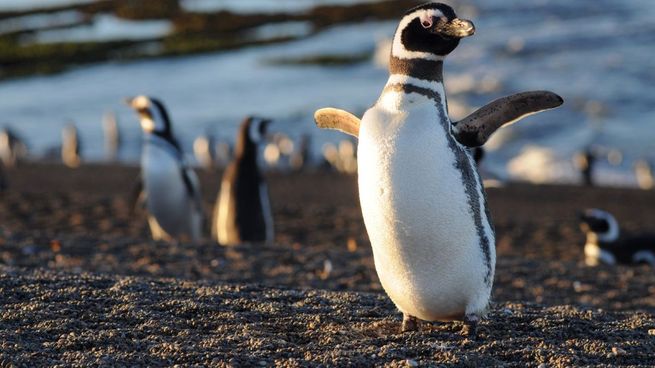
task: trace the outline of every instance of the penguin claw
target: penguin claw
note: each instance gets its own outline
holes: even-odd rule
[[[462,329],[462,335],[469,338],[473,340],[477,339],[477,326],[479,321],[479,317],[475,315],[465,315],[464,320],[464,325]]]
[[[403,320],[400,333],[413,332],[419,331],[418,330],[418,322],[417,318],[412,316],[408,314],[403,314]]]

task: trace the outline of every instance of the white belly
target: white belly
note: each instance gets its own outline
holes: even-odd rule
[[[167,151],[158,145],[148,144],[144,146],[142,160],[142,171],[144,186],[147,196],[146,205],[150,216],[151,228],[154,221],[166,233],[167,237],[178,237],[184,235],[196,238],[200,235],[201,225],[201,216],[194,202],[190,197],[182,176],[180,163]],[[155,228],[152,235],[156,233]]]
[[[455,166],[456,158],[447,141],[447,133],[435,118],[436,109],[433,103],[426,103],[411,110],[411,114],[393,113],[376,108],[369,110],[364,117],[360,131],[358,154],[360,201],[367,230],[372,244],[377,273],[386,292],[401,311],[425,320],[446,320],[460,317],[466,313],[479,313],[487,307],[491,286],[484,280],[488,269],[481,248],[480,238],[461,173]],[[493,264],[496,260],[492,245],[491,255]],[[489,227],[490,241],[494,245],[492,232]]]

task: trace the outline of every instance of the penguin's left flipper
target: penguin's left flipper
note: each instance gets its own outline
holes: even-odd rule
[[[361,120],[354,115],[346,111],[334,108],[324,108],[316,111],[314,117],[317,126],[322,129],[330,129],[337,130],[355,137],[358,137]]]
[[[483,145],[496,130],[502,126],[513,123],[527,116],[546,110],[555,108],[563,104],[563,99],[557,94],[547,91],[531,91],[515,94],[497,99],[477,110],[465,118],[453,124],[453,132],[457,140],[462,144],[469,147],[477,147]]]

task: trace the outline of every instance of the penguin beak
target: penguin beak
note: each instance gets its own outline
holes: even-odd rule
[[[471,36],[475,33],[475,27],[472,21],[456,18],[438,27],[435,31],[440,34],[447,37],[459,39]]]

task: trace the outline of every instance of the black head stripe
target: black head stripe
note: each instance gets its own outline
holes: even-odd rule
[[[170,132],[171,130],[171,125],[169,116],[167,111],[163,104],[158,99],[154,98],[150,98],[151,101],[154,109],[157,109],[163,120],[162,122],[164,125],[164,130]]]
[[[445,39],[439,35],[428,32],[423,27],[419,18],[415,18],[402,30],[401,41],[403,45],[408,51],[427,52],[437,55],[445,56],[453,51],[459,44],[459,39]]]
[[[168,113],[162,102],[155,98],[150,98],[152,105],[152,109],[156,109],[162,119],[162,123],[164,124],[164,131],[156,131],[152,133],[162,138],[171,144],[180,155],[182,154],[181,146],[175,137],[173,136],[172,127]]]

